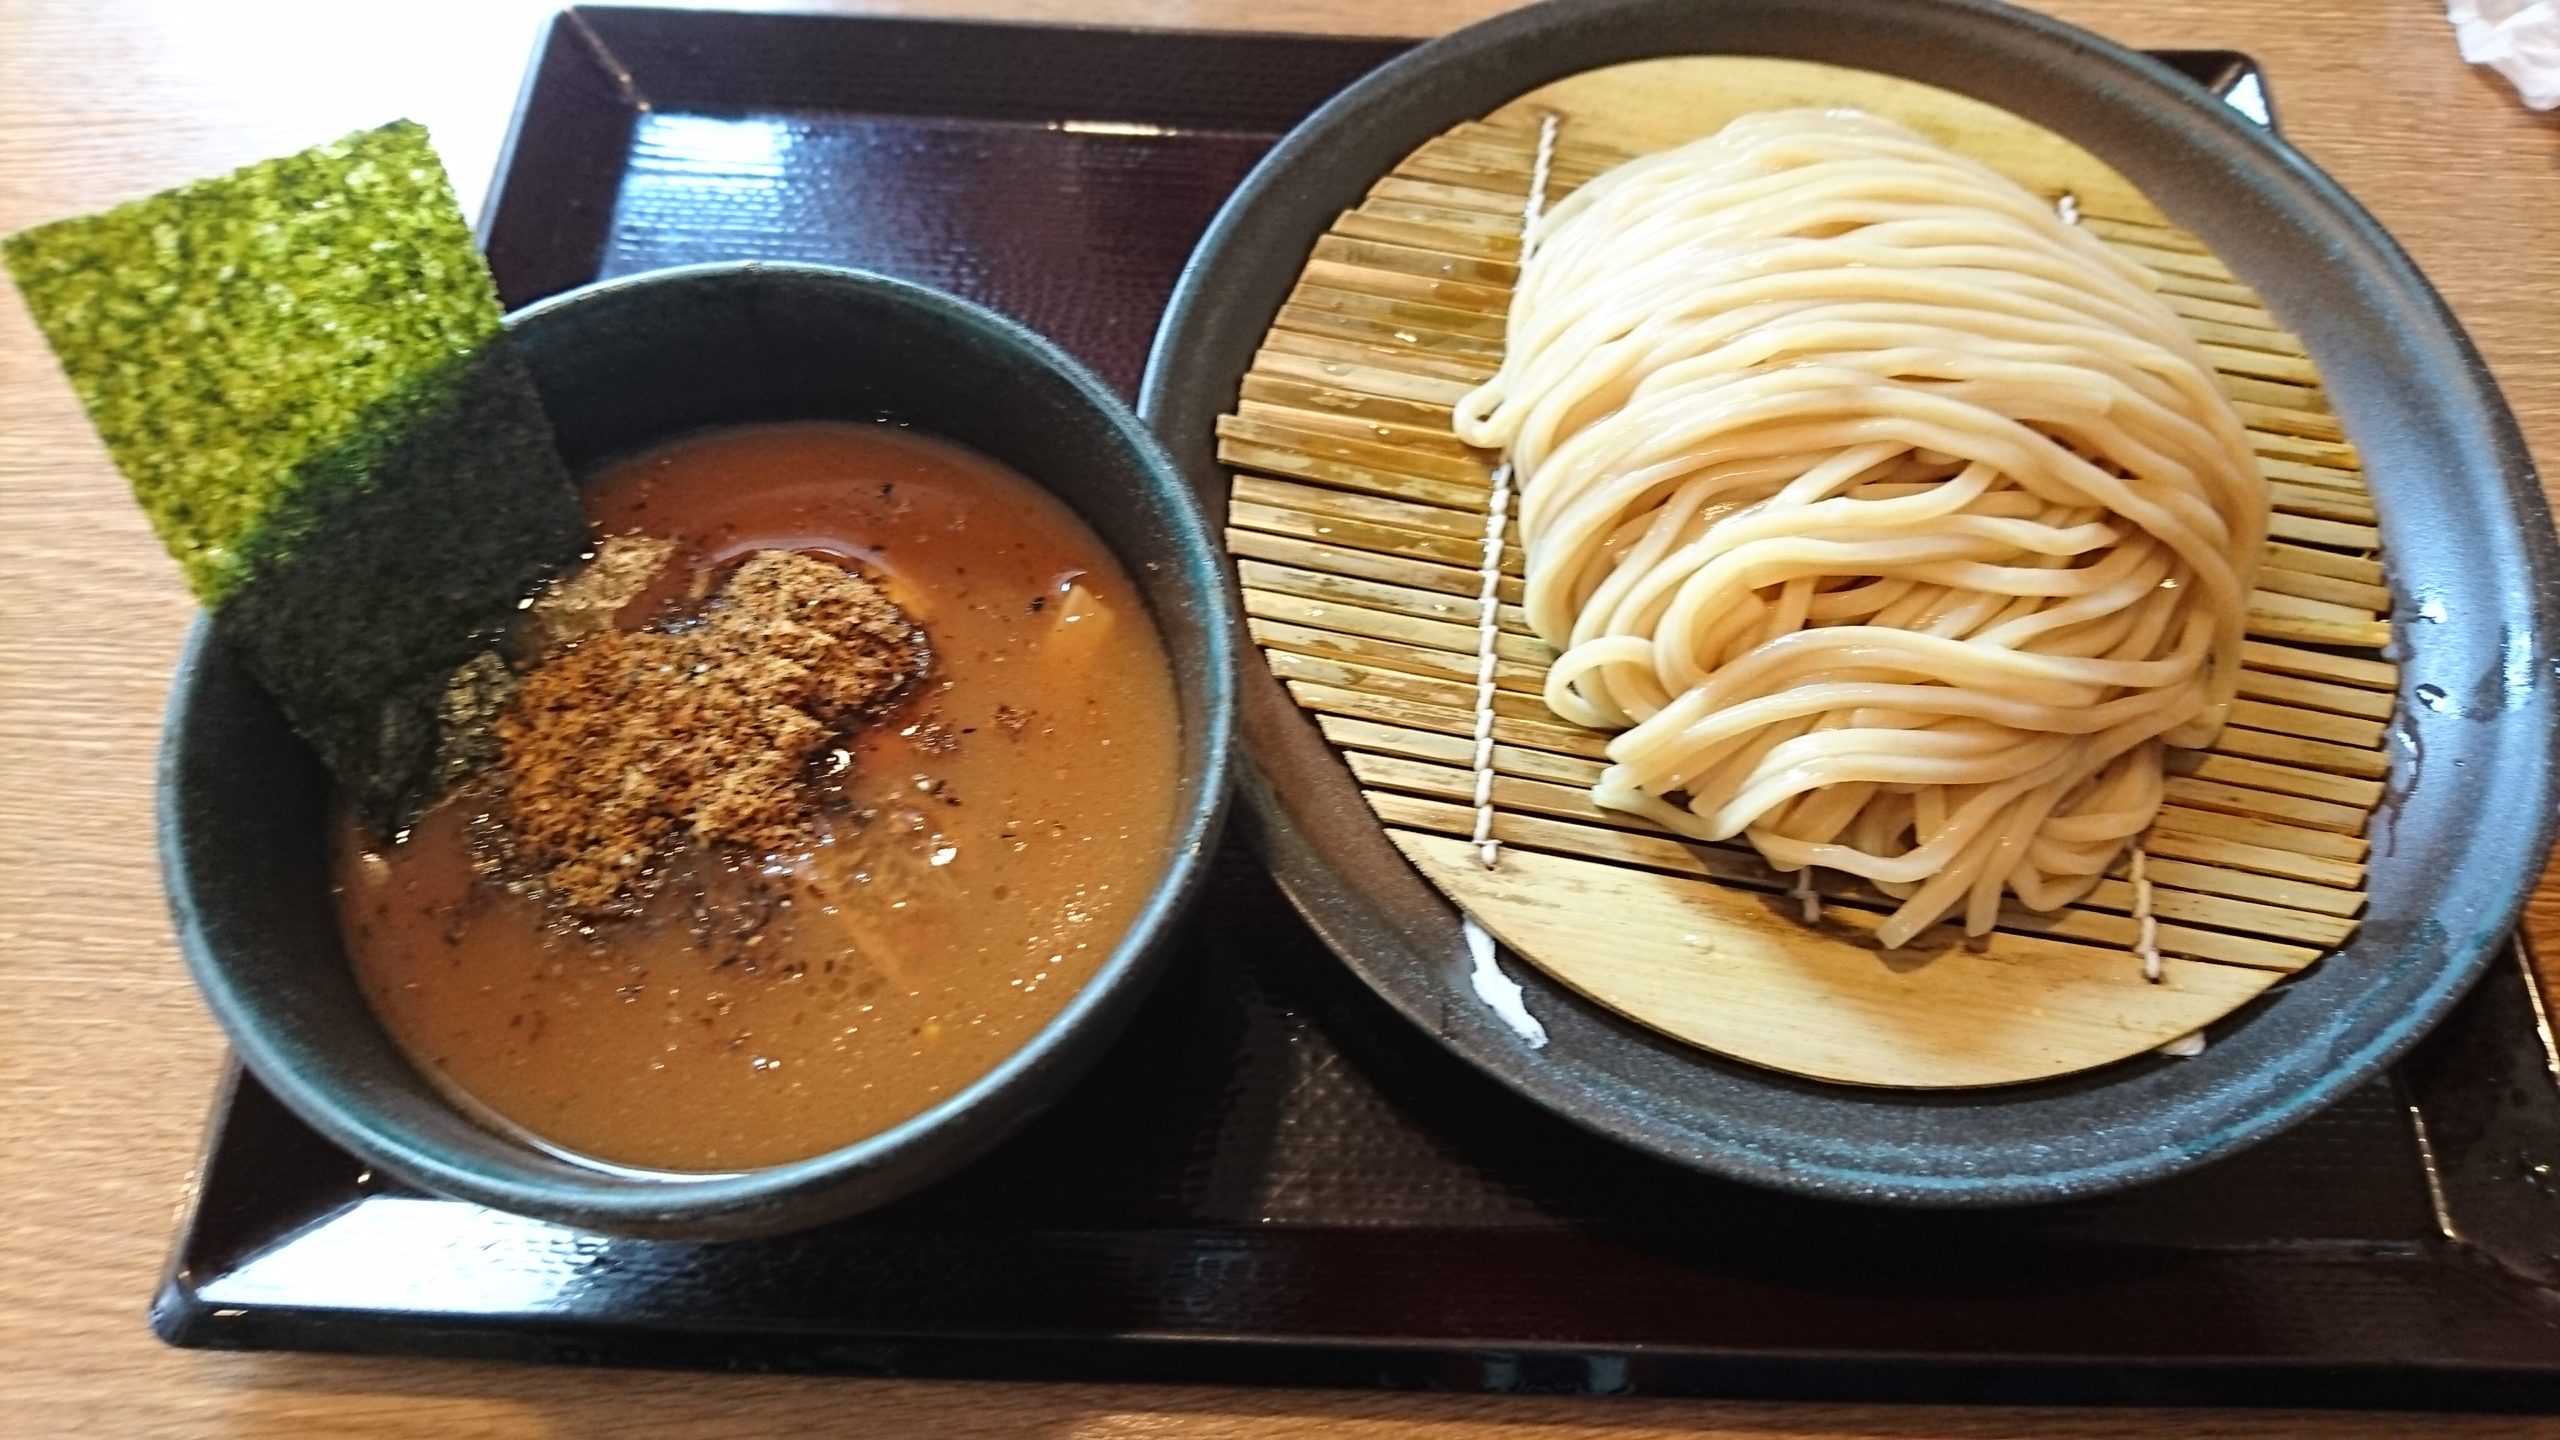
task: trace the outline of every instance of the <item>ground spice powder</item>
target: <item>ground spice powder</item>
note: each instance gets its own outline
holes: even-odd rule
[[[894,703],[922,676],[931,659],[923,631],[871,581],[824,560],[790,551],[762,551],[743,562],[691,621],[652,630],[603,630],[549,656],[529,672],[495,727],[504,869],[537,885],[551,903],[582,914],[612,913],[645,893],[664,854],[684,844],[735,845],[757,853],[785,853],[811,843],[816,799],[812,768],[850,729]]]

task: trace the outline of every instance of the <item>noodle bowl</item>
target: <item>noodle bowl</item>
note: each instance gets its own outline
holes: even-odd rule
[[[1503,368],[1456,408],[1461,439],[1506,451],[1520,485],[1529,624],[1558,650],[1546,700],[1565,719],[1617,731],[1594,800],[1706,841],[1744,837],[1782,871],[1824,866],[1863,877],[1902,902],[1878,937],[1897,946],[1953,913],[1975,934],[1992,928],[2005,895],[2047,910],[2082,896],[2152,822],[2162,793],[2163,747],[2210,744],[2231,703],[2268,496],[2245,432],[2186,327],[2153,293],[2154,280],[2004,177],[1894,124],[1856,112],[1796,110],[1747,115],[1711,137],[1619,166],[1570,195],[1538,224],[1515,291]]]

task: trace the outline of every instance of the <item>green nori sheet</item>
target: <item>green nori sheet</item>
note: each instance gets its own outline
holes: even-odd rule
[[[365,424],[349,447],[306,460],[300,490],[327,498],[303,517],[296,545],[265,560],[214,610],[215,619],[381,832],[400,829],[438,786],[440,752],[460,742],[441,736],[453,674],[497,645],[541,580],[585,551],[588,528],[518,352],[501,338],[418,385],[430,404],[404,395],[382,425]],[[361,474],[362,484],[328,470],[333,466]]]
[[[528,373],[503,331],[495,289],[422,127],[404,121],[90,216],[38,227],[0,243],[5,261],[107,446],[199,597],[377,828],[395,830],[431,795],[448,676],[491,646],[540,579],[584,551],[588,531]]]

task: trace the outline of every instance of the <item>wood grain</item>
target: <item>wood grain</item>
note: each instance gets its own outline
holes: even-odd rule
[[[2198,1437],[2560,1434],[2532,1420],[1603,1402],[1166,1388],[934,1384],[544,1370],[495,1365],[181,1353],[159,1348],[143,1322],[221,1058],[218,1042],[187,987],[169,940],[150,842],[148,785],[159,708],[190,607],[12,296],[0,300],[0,894],[0,1265],[0,1426],[20,1434],[686,1435],[784,1432],[1111,1437],[1442,1437],[1446,1440],[1574,1440],[1585,1436],[1881,1437]],[[13,0],[0,7],[0,231],[96,207],[402,113],[432,126],[468,202],[484,190],[530,41],[550,0],[238,0]],[[2560,470],[2560,125],[2523,112],[2501,81],[2460,63],[2438,7],[2426,0],[2060,0],[2048,9],[2132,44],[2241,47],[2267,64],[2291,140],[2371,206],[2446,293],[2507,389],[2548,475]],[[1502,8],[1489,0],[1411,0],[1391,11],[1349,0],[926,0],[866,9],[979,17],[1351,32],[1435,33]],[[2531,922],[2547,953],[2560,954],[2560,873],[2538,890]]]

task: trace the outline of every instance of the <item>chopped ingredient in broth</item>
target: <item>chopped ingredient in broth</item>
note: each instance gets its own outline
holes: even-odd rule
[[[625,1166],[694,1172],[754,1168],[823,1153],[914,1116],[993,1068],[1063,1007],[1116,945],[1163,871],[1177,796],[1177,720],[1170,672],[1139,595],[1100,541],[1047,492],[973,453],[887,426],[808,423],[734,428],[680,440],[610,468],[588,487],[597,534],[673,540],[674,555],[647,585],[618,584],[621,630],[678,631],[746,558],[774,550],[821,558],[868,576],[925,631],[934,667],[901,701],[818,756],[807,778],[819,802],[804,839],[779,854],[686,845],[671,852],[629,916],[585,919],[487,865],[486,831],[503,823],[502,777],[484,776],[426,816],[402,844],[380,846],[349,816],[338,849],[341,914],[359,975],[384,1022],[411,1056],[478,1107],[567,1153]]]

